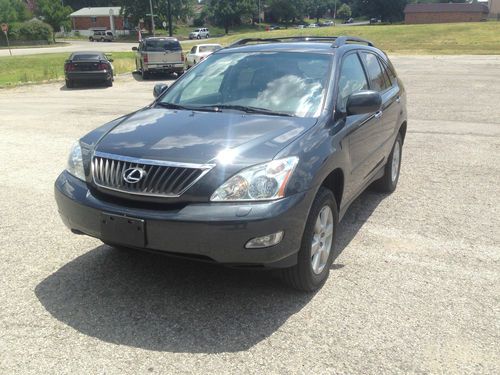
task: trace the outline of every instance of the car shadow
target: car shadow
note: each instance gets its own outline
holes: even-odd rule
[[[76,83],[74,87],[70,88],[68,88],[65,84],[59,88],[60,91],[77,91],[93,89],[107,89],[112,87],[107,86],[106,83],[96,82],[78,82],[80,83]]]
[[[69,262],[37,285],[35,293],[40,302],[52,316],[82,333],[107,342],[158,351],[201,353],[235,352],[248,349],[275,332],[288,318],[302,309],[314,295],[297,292],[285,286],[270,272],[229,268],[167,257],[157,254],[128,250],[120,250],[102,245]]]
[[[152,74],[147,77],[147,79],[143,79],[141,74],[140,71],[135,71],[131,73],[133,74],[132,75],[135,80],[139,82],[145,82],[166,81],[170,81],[175,80],[181,76],[174,74],[157,73],[153,74]]]
[[[82,333],[107,342],[158,351],[204,353],[236,352],[246,350],[268,337],[281,327],[289,317],[300,311],[315,295],[294,291],[277,280],[273,273],[255,270],[227,268],[215,265],[167,257],[157,254],[128,250],[120,250],[103,245],[91,250],[63,266],[37,285],[35,293],[40,302],[52,316]],[[385,196],[367,191],[354,202],[339,227],[337,246],[337,255],[342,252]],[[332,264],[332,270],[343,268],[343,264]]]

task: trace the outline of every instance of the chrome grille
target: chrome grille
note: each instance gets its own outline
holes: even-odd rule
[[[177,197],[181,195],[192,186],[215,165],[209,164],[202,164],[180,163],[143,159],[139,159],[111,154],[96,152],[93,157],[92,162],[92,177],[96,186],[103,188],[126,193],[151,196],[172,197]],[[124,176],[127,172],[133,169],[138,169],[144,172],[136,174],[141,176],[137,182],[127,182]]]

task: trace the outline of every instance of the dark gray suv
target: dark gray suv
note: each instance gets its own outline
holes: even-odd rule
[[[394,191],[398,182],[403,144],[407,125],[406,97],[403,85],[386,55],[367,41],[350,37],[298,37],[275,39],[245,39],[212,54],[169,87],[160,84],[155,87],[156,100],[145,108],[105,124],[81,138],[72,148],[67,168],[55,182],[55,193],[60,214],[65,224],[75,233],[93,236],[112,246],[143,249],[235,266],[278,268],[287,282],[299,290],[314,291],[324,283],[336,254],[333,248],[338,224],[353,200],[370,184],[387,193]]]

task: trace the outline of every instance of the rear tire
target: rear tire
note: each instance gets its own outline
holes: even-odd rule
[[[69,88],[73,88],[74,86],[74,82],[71,80],[66,79],[66,87]]]
[[[384,169],[384,173],[383,177],[378,180],[374,182],[373,187],[378,191],[384,193],[392,193],[396,189],[399,178],[401,162],[402,150],[403,143],[401,134],[398,134],[392,150],[390,154],[387,162]]]
[[[90,42],[94,42],[94,38],[93,37],[89,37],[89,40]]]
[[[282,279],[289,285],[294,288],[301,291],[312,292],[319,289],[324,283],[328,277],[334,254],[333,250],[336,236],[336,231],[338,224],[338,212],[336,202],[333,193],[328,189],[321,187],[318,192],[311,208],[306,224],[303,235],[296,265],[292,267],[281,270]]]
[[[141,65],[141,75],[143,80],[147,80],[149,77],[149,73],[145,71],[143,67]]]
[[[107,87],[112,87],[113,85],[113,79],[111,78],[105,81]]]

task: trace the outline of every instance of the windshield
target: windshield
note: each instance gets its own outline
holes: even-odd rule
[[[311,53],[275,52],[265,53],[227,53],[211,55],[206,61],[184,75],[161,99],[160,103],[169,104],[190,108],[214,107],[223,110],[232,106],[258,108],[266,111],[302,117],[318,117],[322,107],[332,56]]]
[[[162,52],[166,50],[173,51],[181,51],[181,47],[179,42],[175,40],[159,39],[155,39],[157,40],[147,40],[144,44],[144,49],[145,51],[154,52]]]
[[[222,48],[219,46],[199,46],[199,51],[200,53],[213,52]]]

